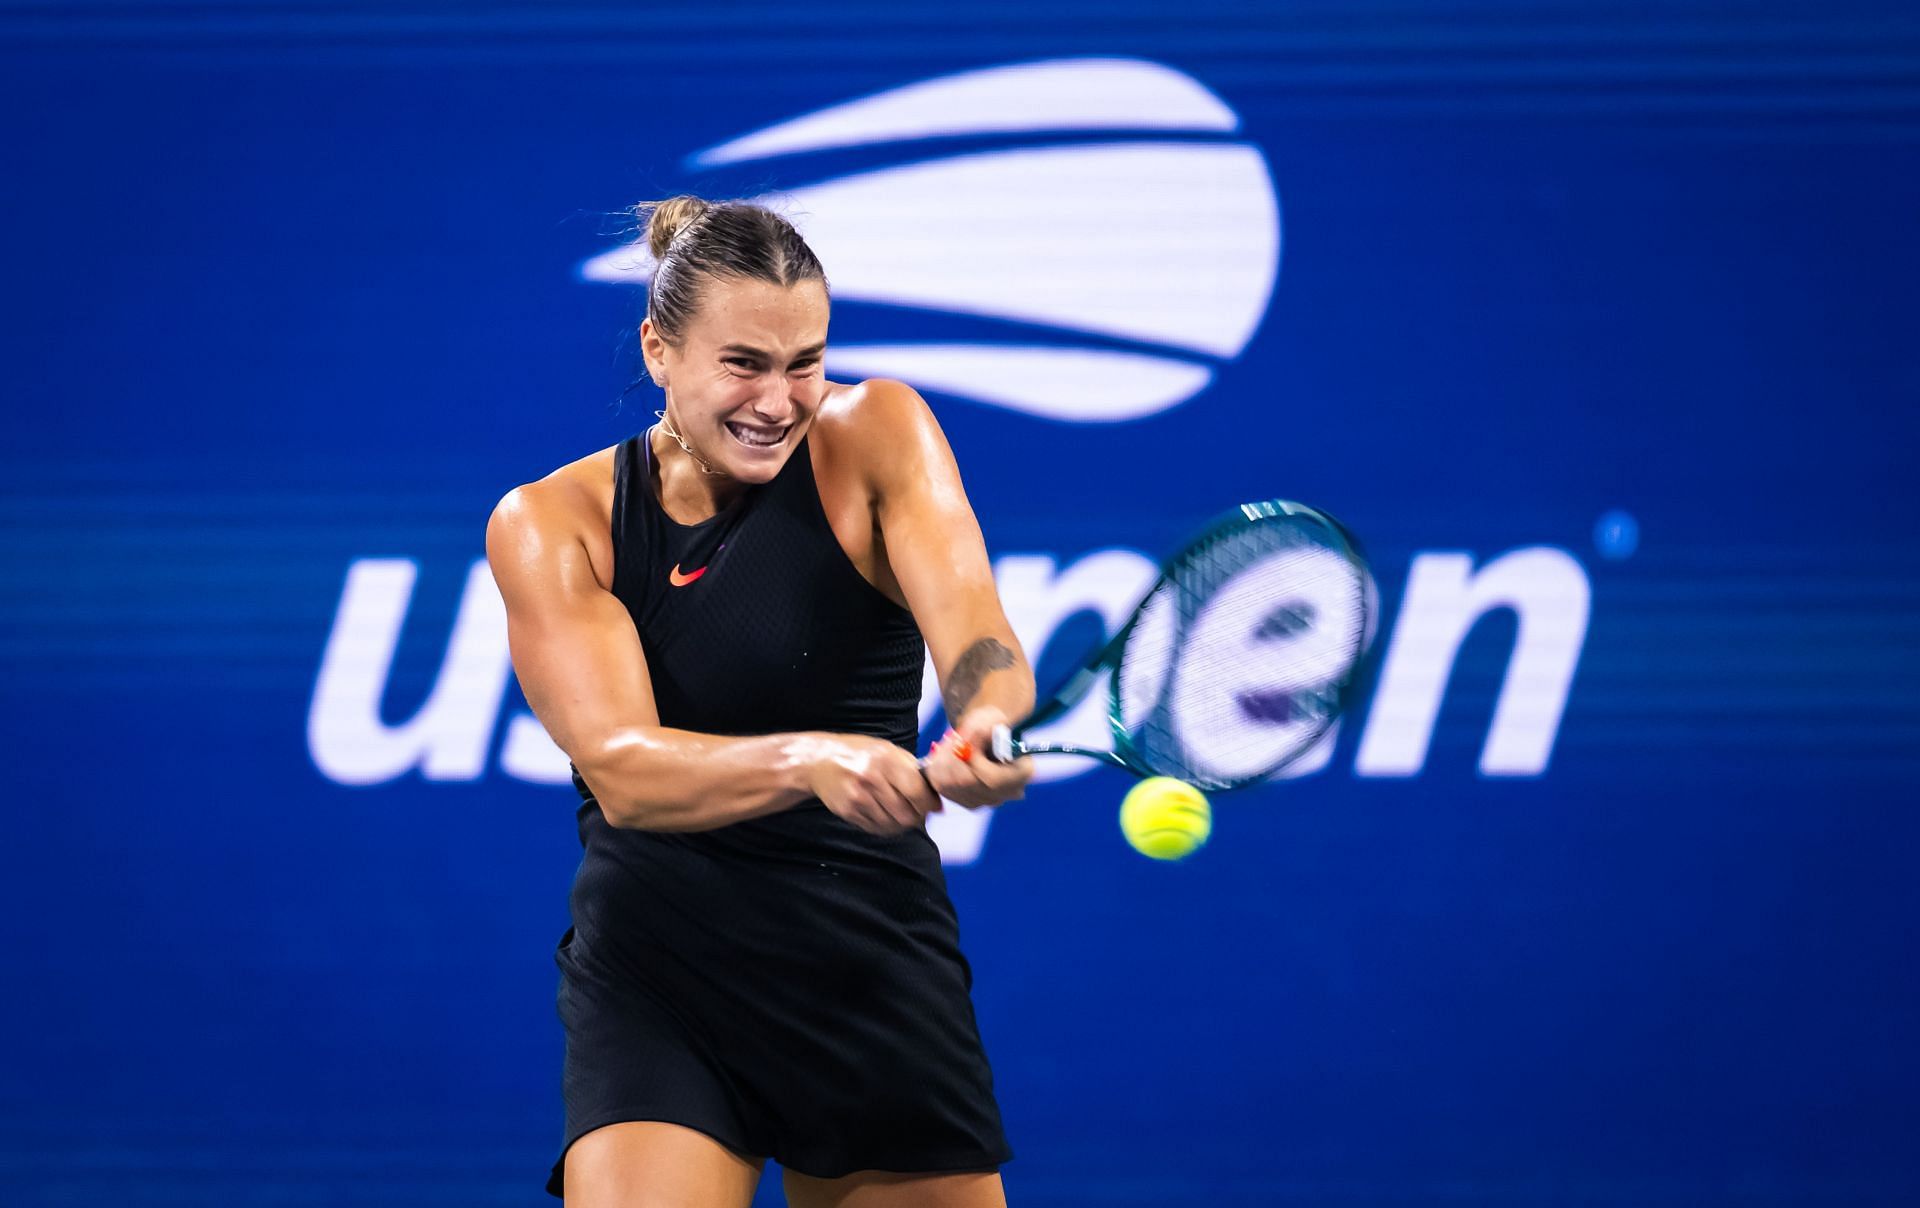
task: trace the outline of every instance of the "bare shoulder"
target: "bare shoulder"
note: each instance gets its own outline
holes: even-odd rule
[[[815,429],[837,441],[871,440],[878,443],[933,421],[932,411],[913,387],[895,379],[873,378],[854,384],[835,387],[823,402],[814,421]]]
[[[522,569],[534,570],[561,548],[577,545],[586,549],[596,580],[610,591],[612,579],[611,516],[616,445],[565,464],[540,479],[513,488],[502,497],[489,517],[486,533],[487,554],[497,581]]]
[[[812,425],[821,446],[819,460],[838,474],[854,475],[872,484],[883,484],[889,474],[907,471],[921,463],[926,449],[945,445],[936,419],[922,396],[906,383],[891,379],[876,378],[835,389],[822,404]]]

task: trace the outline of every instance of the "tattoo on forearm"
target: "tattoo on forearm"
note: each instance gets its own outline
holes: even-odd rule
[[[970,705],[986,676],[992,672],[1014,667],[1018,661],[1014,652],[997,639],[988,637],[976,641],[956,661],[948,677],[944,697],[945,710],[950,723],[956,722]]]

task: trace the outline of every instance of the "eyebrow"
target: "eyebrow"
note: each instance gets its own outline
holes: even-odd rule
[[[743,353],[764,360],[774,359],[771,355],[755,347],[739,344],[728,344],[721,347],[720,351]],[[795,360],[818,355],[825,349],[825,341],[801,349],[796,353]]]

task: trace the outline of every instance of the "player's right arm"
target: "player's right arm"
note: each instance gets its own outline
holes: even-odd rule
[[[909,756],[903,774],[900,749],[876,739],[824,733],[792,733],[732,739],[661,726],[641,642],[624,604],[596,580],[581,528],[581,512],[564,484],[548,481],[515,488],[499,502],[487,524],[485,551],[506,608],[511,658],[524,695],[552,739],[572,760],[612,826],[675,831],[704,830],[776,812],[816,795],[845,819],[871,831],[891,831],[919,823],[922,813],[912,802],[920,781]]]

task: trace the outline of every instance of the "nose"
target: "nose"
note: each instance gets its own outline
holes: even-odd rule
[[[757,417],[771,423],[783,423],[792,417],[797,406],[793,396],[797,388],[785,375],[775,373],[767,375],[767,386],[757,393],[752,405],[752,410]]]

